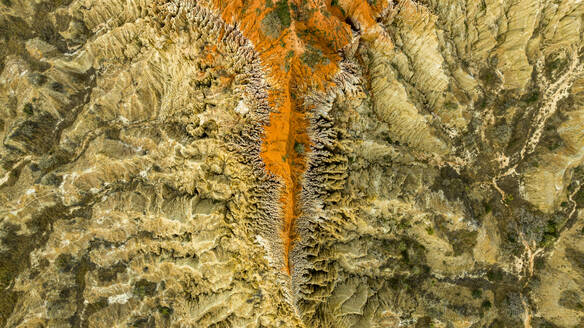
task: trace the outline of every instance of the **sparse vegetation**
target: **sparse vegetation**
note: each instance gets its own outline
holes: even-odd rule
[[[305,52],[301,55],[301,59],[303,63],[313,68],[318,65],[324,65],[328,63],[329,62],[328,58],[324,56],[323,52],[319,49],[308,45],[306,48]]]

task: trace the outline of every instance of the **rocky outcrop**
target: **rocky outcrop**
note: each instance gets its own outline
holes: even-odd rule
[[[187,1],[179,0],[35,1],[2,0],[0,10],[0,327],[578,327],[584,324],[584,243],[584,133],[582,39],[583,3],[576,1],[411,1]]]

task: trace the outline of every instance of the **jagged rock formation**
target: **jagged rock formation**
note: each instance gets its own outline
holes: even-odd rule
[[[31,38],[3,58],[2,89],[3,122],[2,249],[2,326],[56,326],[91,327],[172,325],[185,326],[296,326],[292,308],[278,292],[275,275],[254,233],[260,226],[256,221],[277,211],[277,190],[265,190],[272,180],[263,177],[259,155],[261,128],[267,123],[266,86],[253,46],[232,27],[224,24],[208,10],[192,6],[177,14],[171,4],[112,2],[94,6],[91,1],[74,3],[43,13],[60,49],[40,37]],[[6,27],[11,19],[26,24],[22,18],[43,9],[33,5],[30,13],[18,11],[15,3],[3,17]],[[49,19],[66,20],[59,28]]]
[[[0,327],[579,327],[584,325],[584,97],[583,26],[584,2],[563,0],[334,1],[41,0],[1,0],[0,13]]]

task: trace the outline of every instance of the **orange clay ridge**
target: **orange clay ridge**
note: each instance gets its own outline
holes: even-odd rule
[[[364,0],[211,0],[215,9],[220,11],[223,20],[238,27],[245,37],[251,41],[259,55],[271,85],[268,95],[270,105],[274,110],[270,115],[270,124],[265,127],[261,152],[261,157],[265,164],[268,172],[280,178],[284,183],[281,192],[281,204],[283,208],[283,221],[281,235],[284,251],[283,271],[290,275],[293,269],[289,259],[290,252],[298,238],[295,232],[295,221],[301,215],[297,200],[302,187],[302,175],[307,166],[306,159],[311,143],[307,132],[308,120],[304,113],[308,110],[302,103],[302,95],[309,91],[324,91],[333,85],[331,81],[339,69],[340,58],[338,51],[350,42],[353,37],[350,25],[344,21],[350,21],[361,29],[362,37],[372,39],[376,37],[378,27],[374,18],[387,4],[386,0],[371,1],[373,5]]]

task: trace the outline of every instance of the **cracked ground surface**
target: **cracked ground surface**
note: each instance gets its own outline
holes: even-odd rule
[[[2,327],[579,327],[584,326],[584,107],[583,2],[567,0],[400,1],[245,0],[0,0],[0,322]]]

